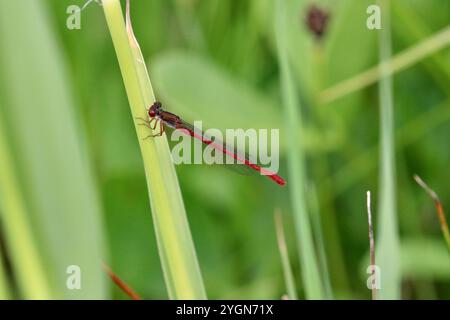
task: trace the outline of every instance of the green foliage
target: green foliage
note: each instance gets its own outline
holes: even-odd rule
[[[302,144],[296,145],[296,140],[295,134],[302,126],[302,112],[301,105],[298,100],[288,52],[286,32],[287,8],[284,0],[276,0],[274,20],[275,36],[277,40],[277,49],[278,61],[280,72],[280,87],[282,96],[283,112],[285,121],[287,140],[291,146],[287,156],[290,184],[290,194],[298,243],[299,255],[301,264],[302,278],[305,288],[305,294],[307,299],[323,299],[324,297],[322,281],[318,266],[318,262],[313,242],[312,231],[306,201],[306,196],[305,187],[306,183],[305,164],[305,156]]]
[[[450,189],[448,185],[449,125],[450,51],[446,41],[450,13],[448,0],[391,0],[392,57],[418,46],[428,54],[414,57],[407,66],[392,73],[392,91],[386,89],[378,99],[378,74],[372,72],[368,83],[323,104],[324,93],[378,65],[378,31],[366,29],[366,7],[374,1],[358,0],[325,1],[289,0],[131,1],[132,23],[158,99],[188,121],[202,120],[207,128],[280,128],[281,159],[280,174],[289,180],[285,189],[261,178],[241,176],[216,167],[189,165],[171,166],[164,139],[145,140],[148,157],[166,157],[160,167],[144,165],[133,121],[137,113],[143,115],[150,96],[130,114],[124,84],[102,8],[93,2],[81,14],[81,30],[66,29],[66,6],[85,1],[45,0],[34,1],[0,1],[0,130],[6,144],[26,224],[25,233],[34,243],[52,298],[126,298],[115,287],[110,289],[100,268],[100,260],[107,260],[115,272],[144,298],[167,298],[165,284],[154,226],[160,222],[155,204],[149,206],[148,195],[169,188],[163,179],[147,188],[145,175],[171,171],[169,180],[177,199],[164,201],[184,204],[208,298],[280,298],[286,291],[272,216],[275,207],[283,211],[287,247],[299,298],[328,296],[327,269],[334,298],[370,298],[365,271],[368,248],[365,192],[370,189],[373,195],[384,193],[383,206],[373,197],[375,235],[392,228],[400,236],[398,260],[393,267],[400,270],[393,298],[450,298],[448,258],[433,205],[411,177],[417,172],[439,195],[445,209],[450,207]],[[312,2],[330,11],[330,23],[324,36],[318,42],[305,25],[305,13]],[[0,190],[0,228],[18,281],[21,274],[11,251],[18,243],[5,217],[18,215],[8,212]],[[7,281],[9,297],[27,297],[25,286],[0,269],[0,297]],[[83,290],[66,290],[66,266],[72,264],[82,265]],[[395,115],[388,131],[379,124],[388,124],[378,115],[378,107],[390,95]],[[396,174],[385,174],[384,181],[391,180],[389,190],[379,182],[381,169],[380,154],[395,160]],[[276,3],[286,6],[285,28],[275,31]],[[391,241],[375,237],[375,247],[391,248]],[[379,138],[389,133],[390,146],[381,150]],[[381,217],[388,209],[397,226]],[[424,42],[440,34],[445,41]],[[299,215],[313,225],[300,224]],[[0,165],[7,159],[1,152]],[[142,126],[139,137],[148,131]],[[319,285],[323,292],[312,293]],[[161,144],[163,152],[152,145]]]
[[[102,275],[100,262],[105,256],[104,241],[101,218],[101,206],[98,196],[97,185],[93,177],[91,158],[87,151],[85,136],[79,122],[68,72],[57,37],[48,17],[48,10],[43,2],[30,2],[26,4],[15,1],[1,1],[0,6],[0,33],[2,41],[0,60],[1,67],[2,109],[2,123],[8,131],[12,153],[10,157],[14,163],[15,176],[19,177],[20,194],[24,197],[15,209],[3,208],[7,215],[14,215],[17,219],[23,208],[29,212],[25,222],[33,224],[32,233],[25,236],[37,239],[37,255],[43,260],[45,273],[50,283],[52,298],[108,298],[107,281]],[[69,265],[78,265],[82,271],[82,290],[68,290],[66,286],[66,271]],[[28,265],[26,259],[16,260],[19,268],[29,267],[36,272],[28,271],[27,276],[40,278],[39,268]],[[16,232],[8,241],[12,251],[16,243],[22,240]],[[13,230],[5,220],[2,228],[8,228],[7,233]],[[20,283],[21,290],[29,284]],[[40,289],[45,291],[44,283],[40,283]]]
[[[380,297],[382,299],[400,299],[401,283],[399,252],[400,247],[399,242],[396,190],[396,169],[394,125],[395,118],[394,113],[394,101],[392,77],[389,73],[389,68],[384,65],[380,68],[379,98],[380,120],[380,144],[379,203],[378,214],[379,218],[378,227],[378,248],[377,255],[379,267],[382,271]],[[391,59],[392,53],[390,13],[390,6],[388,1],[383,0],[379,1],[383,18],[384,27],[380,33],[379,38],[379,58],[381,62]]]

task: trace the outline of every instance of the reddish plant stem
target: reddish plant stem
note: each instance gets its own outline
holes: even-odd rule
[[[102,262],[102,266],[105,271],[115,284],[133,300],[142,300],[140,296],[115,274],[109,266]]]
[[[432,199],[435,205],[440,223],[442,233],[446,242],[447,248],[450,254],[450,235],[445,215],[442,204],[440,200],[435,191],[430,188],[418,175],[414,175],[414,178],[417,183],[423,188]]]

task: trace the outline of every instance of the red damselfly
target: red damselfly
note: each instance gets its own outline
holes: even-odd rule
[[[164,124],[165,125],[176,130],[180,130],[185,134],[199,140],[206,145],[209,145],[222,152],[227,156],[231,157],[236,160],[238,164],[243,165],[251,169],[250,171],[266,176],[281,186],[285,185],[286,181],[278,175],[270,171],[263,168],[259,165],[250,161],[248,154],[242,154],[215,139],[213,140],[205,135],[204,133],[174,114],[163,110],[162,106],[160,102],[154,102],[148,111],[149,120],[145,120],[147,126],[154,130],[159,123],[159,132],[153,135],[147,137],[152,137],[161,136],[165,130]]]

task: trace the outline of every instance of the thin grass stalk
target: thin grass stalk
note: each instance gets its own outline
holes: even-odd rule
[[[275,225],[276,229],[277,240],[280,253],[280,256],[283,268],[283,273],[286,286],[287,290],[287,296],[289,300],[298,300],[297,289],[295,283],[295,279],[292,270],[289,258],[283,225],[282,216],[280,209],[277,209],[274,214]]]

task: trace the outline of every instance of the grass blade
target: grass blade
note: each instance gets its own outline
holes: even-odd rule
[[[417,183],[423,188],[432,199],[434,202],[438,216],[443,236],[446,243],[447,248],[450,254],[450,235],[445,215],[442,204],[438,196],[435,191],[430,188],[418,175],[414,175],[414,178]]]
[[[393,57],[383,61],[379,65],[372,68],[352,77],[324,90],[321,94],[321,99],[324,104],[329,103],[356,91],[364,88],[374,83],[384,76],[388,75],[390,76],[411,66],[439,50],[440,50],[446,47],[450,44],[450,27],[447,27],[442,30],[422,41],[418,44],[412,47],[407,49]],[[385,70],[385,75],[381,74],[379,70]]]
[[[412,144],[421,138],[447,122],[450,118],[450,99],[445,101],[427,111],[415,116],[412,120],[396,129],[396,147],[398,150]],[[362,153],[361,153],[335,173],[333,178],[336,182],[335,189],[336,196],[341,194],[373,170],[375,171],[376,161],[369,161],[375,157],[377,150],[377,145],[368,146]]]
[[[383,27],[380,31],[379,46],[379,53],[381,62],[380,67],[380,72],[381,76],[379,88],[380,118],[380,142],[379,203],[379,211],[378,215],[379,219],[379,260],[378,258],[381,275],[381,282],[380,299],[400,299],[400,293],[401,278],[400,271],[400,250],[398,230],[396,200],[395,178],[396,174],[395,163],[394,118],[392,83],[392,70],[390,65],[386,63],[391,57],[391,39],[389,1],[381,0],[379,3],[382,9],[383,23]]]
[[[97,193],[97,187],[91,171],[88,152],[80,129],[72,95],[70,91],[69,75],[62,54],[62,49],[54,31],[46,7],[46,3],[41,1],[0,1],[0,36],[2,43],[0,50],[0,84],[4,126],[9,138],[8,142],[14,163],[15,177],[19,180],[26,209],[29,214],[26,218],[32,225],[38,249],[34,252],[42,257],[44,271],[50,284],[52,296],[59,299],[102,299],[107,297],[107,280],[100,267],[100,261],[105,255],[100,203]],[[69,276],[66,272],[71,264],[80,267],[82,278],[82,290],[69,290],[66,284]],[[16,243],[22,239],[14,238],[11,243]]]
[[[166,136],[143,140],[150,133],[148,128],[141,126],[135,120],[135,125],[144,164],[154,224],[162,267],[170,299],[207,299],[189,227],[178,181],[168,145]],[[133,118],[147,118],[146,110],[155,100],[153,91],[141,52],[132,32],[131,24],[125,25],[121,6],[119,0],[103,0],[103,6],[104,12],[116,52],[129,102]]]
[[[375,271],[375,246],[373,228],[372,220],[371,207],[371,196],[370,191],[367,191],[367,203],[368,225],[368,233],[369,241],[370,261],[370,265],[372,269],[371,272],[371,276],[373,277],[372,284],[372,300],[376,300],[377,293],[377,289],[375,285],[376,276]]]
[[[277,209],[274,215],[276,231],[278,244],[282,263],[285,282],[287,290],[287,295],[289,300],[296,300],[298,299],[296,286],[289,258],[286,242],[284,231],[281,210]]]
[[[324,297],[328,300],[332,300],[334,296],[333,293],[329,269],[328,266],[330,262],[329,261],[326,254],[324,234],[322,228],[321,214],[317,194],[317,190],[314,184],[311,184],[310,189],[309,187],[307,193],[309,197],[308,201],[311,212],[312,225],[314,237],[316,241],[317,253],[319,264],[319,269],[322,276],[322,280],[324,288]]]
[[[300,115],[298,111],[300,107],[298,100],[291,68],[289,62],[287,50],[286,27],[286,9],[284,0],[275,0],[275,35],[277,42],[278,61],[281,75],[281,87],[283,102],[285,122],[286,129],[284,133],[288,140],[288,145],[292,146],[289,150],[288,154],[289,186],[298,241],[302,273],[302,278],[304,283],[306,296],[307,299],[323,299],[324,295],[315,251],[312,236],[311,228],[305,200],[305,192],[304,187],[306,180],[304,165],[304,154],[301,145],[298,147],[298,133],[301,126]]]
[[[14,175],[16,171],[10,158],[11,153],[6,143],[4,134],[2,127],[3,120],[0,113],[0,210],[0,216],[3,223],[3,230],[6,236],[7,244],[10,248],[11,259],[17,277],[18,283],[21,293],[25,299],[50,299],[51,297],[49,285],[44,271],[42,262],[38,253],[33,236],[32,230],[30,226],[17,179]],[[3,285],[7,284],[2,278],[1,259],[0,262],[0,299]]]

